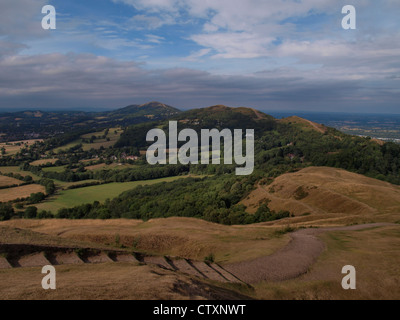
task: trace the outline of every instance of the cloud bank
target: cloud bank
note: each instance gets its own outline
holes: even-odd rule
[[[292,110],[375,112],[400,113],[400,32],[399,24],[400,2],[389,0],[379,2],[364,0],[357,1],[357,30],[347,31],[341,29],[341,9],[345,2],[334,0],[273,1],[257,0],[111,0],[104,8],[104,15],[85,20],[85,16],[74,16],[67,5],[60,12],[60,28],[53,35],[40,30],[40,10],[45,1],[37,0],[3,0],[6,10],[0,10],[0,109],[23,108],[101,109],[121,107],[129,104],[157,100],[182,108],[201,107],[219,103],[235,106],[250,106],[265,110],[287,109]],[[125,15],[118,16],[105,14],[111,9],[124,8]]]

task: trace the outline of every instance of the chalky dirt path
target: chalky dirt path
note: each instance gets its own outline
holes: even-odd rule
[[[310,266],[315,263],[320,254],[322,253],[325,247],[324,243],[315,236],[330,231],[348,231],[359,230],[376,227],[387,226],[391,226],[396,224],[384,223],[371,224],[357,225],[345,227],[338,227],[311,229],[301,229],[291,234],[291,240],[289,244],[271,255],[247,261],[227,265],[223,265],[225,269],[236,276],[243,281],[250,284],[265,281],[270,281],[274,282],[287,280],[295,278],[307,272]]]

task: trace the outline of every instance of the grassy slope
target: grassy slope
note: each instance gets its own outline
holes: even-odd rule
[[[345,171],[346,170],[324,167],[309,167],[298,172],[285,174],[275,179],[273,183],[269,185],[260,186],[241,202],[247,206],[250,213],[255,212],[261,202],[267,199],[271,200],[269,207],[274,210],[288,210],[297,216],[290,223],[322,220],[331,222],[350,224],[348,223],[360,222],[359,217],[365,221],[388,221],[393,222],[400,219],[400,187],[392,184]]]
[[[146,222],[139,220],[127,220],[123,219],[115,220],[14,220],[0,223],[0,225],[32,230],[53,236],[59,235],[68,241],[76,241],[91,242],[104,245],[115,244],[117,234],[121,244],[138,251],[162,255],[169,255],[201,260],[211,254],[215,255],[215,260],[222,264],[251,259],[261,256],[270,254],[288,243],[289,236],[275,233],[277,228],[264,225],[240,226],[225,226],[191,218],[168,218],[150,220]]]
[[[328,129],[323,125],[301,118],[297,116],[292,116],[290,117],[279,120],[278,121],[282,123],[291,124],[302,129],[303,130],[308,131],[313,130],[321,133],[325,133]]]
[[[187,218],[170,218],[152,220],[145,222],[134,220],[71,220],[15,220],[0,223],[0,231],[9,228],[29,229],[23,235],[28,235],[30,243],[45,241],[56,236],[64,242],[91,241],[98,245],[114,243],[118,233],[121,242],[131,248],[134,242],[136,250],[169,254],[200,259],[212,249],[215,254],[218,262],[241,260],[270,254],[288,243],[288,235],[277,237],[275,232],[278,228],[263,224],[248,226],[224,226]],[[398,264],[398,259],[400,252],[400,226],[387,226],[356,231],[345,231],[325,233],[321,237],[327,248],[307,274],[293,280],[274,283],[260,283],[253,286],[254,290],[244,290],[242,294],[249,294],[258,299],[400,299],[400,270]],[[6,270],[0,270],[0,275],[8,280],[1,283],[0,292],[3,298],[26,298],[59,299],[84,298],[121,299],[127,298],[144,299],[180,299],[183,295],[173,295],[171,277],[185,281],[184,276],[146,266],[138,267],[131,264],[111,264],[72,266],[57,266],[58,290],[48,294],[40,288],[40,268],[30,268]],[[341,270],[344,265],[354,265],[357,272],[357,290],[343,290],[341,286],[342,277]],[[42,233],[36,242],[31,230]],[[197,295],[202,290],[192,287],[192,297]]]

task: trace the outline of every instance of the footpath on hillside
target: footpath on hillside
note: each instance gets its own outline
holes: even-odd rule
[[[312,229],[301,229],[291,234],[291,240],[288,245],[281,249],[271,255],[254,259],[255,260],[245,261],[224,266],[225,269],[236,276],[243,281],[249,284],[256,283],[263,281],[283,281],[295,278],[307,272],[310,266],[315,263],[317,259],[323,251],[325,247],[324,242],[317,238],[317,235],[331,231],[351,231],[384,226],[392,226],[397,224],[385,223],[376,223],[372,224],[368,224],[343,227],[336,227]]]

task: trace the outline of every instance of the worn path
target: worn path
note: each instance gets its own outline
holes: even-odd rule
[[[345,231],[360,230],[375,227],[397,225],[388,223],[377,223],[373,224],[368,224],[343,227],[338,227],[311,229],[301,229],[291,234],[291,240],[289,244],[271,255],[254,259],[255,260],[246,261],[223,266],[228,271],[235,275],[243,281],[247,283],[257,283],[263,281],[282,281],[295,278],[307,272],[312,265],[323,251],[325,247],[324,243],[319,239],[316,236],[322,233],[332,231]]]

